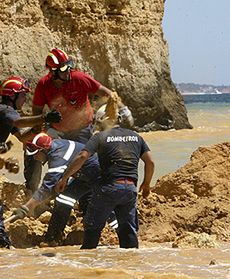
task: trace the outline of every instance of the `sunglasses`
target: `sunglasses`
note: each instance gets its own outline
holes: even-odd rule
[[[52,71],[56,71],[65,72],[70,69],[70,66],[66,65],[62,66],[64,67],[58,68],[52,68]]]

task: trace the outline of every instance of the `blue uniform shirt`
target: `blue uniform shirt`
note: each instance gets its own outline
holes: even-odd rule
[[[14,121],[20,118],[20,116],[18,112],[13,108],[4,104],[0,104],[0,143],[3,142],[5,142],[10,134],[10,133],[13,134],[20,130],[19,129],[13,126],[13,121]]]
[[[77,142],[72,141],[63,139],[53,139],[51,147],[47,155],[48,157],[48,171],[44,177],[41,187],[32,195],[35,200],[42,201],[50,196],[52,193],[56,184],[63,175],[65,170],[70,163],[75,157],[83,148],[84,144]],[[96,155],[89,158],[82,167],[80,171],[79,179],[84,180],[94,178],[94,173],[99,171],[99,163]]]

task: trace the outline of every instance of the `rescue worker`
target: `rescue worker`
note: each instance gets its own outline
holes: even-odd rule
[[[41,114],[46,104],[49,108],[58,110],[62,116],[62,121],[57,124],[52,124],[52,127],[46,132],[54,138],[60,137],[66,139],[77,141],[85,144],[92,135],[93,131],[92,120],[93,122],[93,109],[91,106],[89,99],[89,95],[104,97],[108,97],[111,95],[111,91],[90,76],[78,70],[74,69],[74,66],[72,58],[62,50],[54,47],[48,54],[46,58],[46,67],[49,71],[48,74],[43,77],[39,80],[35,90],[32,105],[32,110],[34,115]],[[127,123],[133,124],[133,119],[130,110],[121,103],[120,106],[126,115],[128,114]],[[40,176],[38,172],[32,171],[30,166],[28,174],[32,173],[34,178],[40,181]],[[26,163],[28,161],[27,165],[31,166],[32,157],[25,158]]]
[[[5,231],[4,223],[3,212],[3,206],[0,200],[0,248],[10,248],[10,246],[11,244],[9,239]]]
[[[46,59],[46,66],[49,71],[48,74],[40,79],[36,87],[33,99],[33,103],[32,110],[35,115],[41,114],[45,105],[48,105],[51,109],[56,108],[62,115],[62,121],[58,124],[52,126],[62,138],[78,140],[77,135],[79,131],[87,127],[92,123],[93,117],[93,110],[90,104],[89,95],[92,94],[109,97],[111,93],[111,91],[90,76],[84,73],[74,69],[73,60],[61,49],[54,48],[49,53]],[[89,128],[89,134],[87,138],[91,136]]]
[[[42,113],[36,116],[21,117],[17,110],[21,110],[26,100],[26,96],[31,90],[28,81],[18,76],[11,76],[6,79],[1,83],[0,88],[0,95],[2,99],[0,106],[0,153],[4,153],[8,151],[11,146],[10,142],[6,142],[9,135],[12,134],[18,138],[22,142],[32,139],[37,131],[34,127],[41,124],[45,122],[53,123],[57,123],[61,120],[61,116],[59,112],[54,110],[50,112],[46,113]],[[41,173],[41,165],[35,161],[29,160],[29,156],[28,158],[24,163],[24,174],[26,187],[32,191],[36,191],[34,190],[37,189],[40,179]],[[24,128],[26,127],[32,127],[34,128],[25,130],[19,128]],[[35,171],[37,175],[33,176],[33,172],[31,170]]]
[[[118,221],[118,227],[117,231],[119,239],[120,248],[138,248],[138,241],[136,227],[136,209],[137,191],[138,169],[138,163],[140,158],[144,163],[144,179],[140,187],[143,197],[147,197],[150,191],[150,184],[154,170],[154,165],[149,148],[141,136],[134,132],[128,129],[122,128],[118,125],[119,117],[112,119],[106,114],[106,108],[104,105],[104,113],[100,110],[101,117],[97,121],[101,132],[97,133],[91,137],[89,141],[67,168],[56,186],[56,191],[60,192],[64,191],[68,180],[70,176],[77,172],[88,158],[97,152],[100,164],[102,175],[102,181],[99,186],[95,188],[92,199],[88,207],[84,220],[85,231],[83,244],[81,249],[89,249],[96,248],[99,242],[101,232],[110,213],[114,210]],[[108,130],[107,127],[113,127]]]
[[[27,149],[30,150],[30,154],[34,156],[36,160],[42,161],[44,163],[48,160],[48,171],[43,180],[41,187],[35,192],[30,200],[24,205],[23,205],[14,211],[15,217],[12,221],[23,218],[33,211],[36,206],[46,199],[55,194],[54,189],[56,183],[60,179],[71,160],[80,152],[84,145],[80,143],[63,139],[53,139],[45,133],[40,133],[34,137],[32,143],[27,143]],[[67,189],[61,194],[56,197],[52,216],[50,220],[48,230],[45,236],[46,242],[50,243],[54,241],[57,243],[61,241],[62,234],[67,223],[72,209],[77,201],[86,194],[92,191],[92,189],[97,183],[100,177],[100,172],[98,160],[96,155],[95,155],[88,158],[81,170],[76,176],[71,179]]]
[[[61,116],[59,112],[55,111],[50,112],[46,114],[41,114],[37,116],[33,116],[21,117],[17,110],[21,110],[23,105],[26,100],[26,94],[31,91],[29,86],[28,81],[18,76],[11,76],[4,80],[0,85],[0,95],[2,99],[0,105],[0,153],[4,153],[8,150],[8,146],[6,142],[9,135],[12,134],[18,138],[22,143],[30,139],[34,136],[33,129],[28,129],[30,130],[24,133],[19,128],[29,127],[33,127],[39,124],[46,122],[58,122],[61,120]]]

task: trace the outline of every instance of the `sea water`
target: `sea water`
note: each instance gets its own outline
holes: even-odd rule
[[[230,141],[230,94],[196,94],[183,96],[188,114],[189,121],[192,125],[193,129],[174,130],[166,131],[160,131],[148,133],[143,133],[143,136],[151,149],[155,163],[155,172],[153,180],[153,186],[157,179],[164,175],[174,171],[181,167],[185,164],[189,162],[190,156],[199,146],[208,146],[228,141]],[[142,171],[143,167],[140,163],[140,181],[142,178]]]

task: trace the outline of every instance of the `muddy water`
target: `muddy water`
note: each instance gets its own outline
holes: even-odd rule
[[[160,131],[145,133],[142,134],[151,149],[155,163],[155,172],[152,185],[156,182],[157,179],[166,174],[174,171],[188,162],[191,154],[200,146],[206,146],[219,143],[226,141],[230,141],[230,106],[228,103],[225,105],[220,105],[214,108],[204,105],[199,108],[197,105],[193,107],[192,105],[188,106],[188,115],[190,122],[194,128],[190,130],[182,130]],[[4,170],[0,170],[0,174],[3,174],[12,181],[19,182],[24,182],[23,171],[23,160],[22,145],[14,137],[10,137],[14,144],[11,151],[4,155],[4,157],[15,156],[21,163],[21,170],[19,174],[11,174]],[[141,180],[143,176],[143,166],[140,162],[139,173],[139,180]]]
[[[183,276],[212,279],[230,279],[230,243],[221,244],[219,249],[173,249],[170,244],[159,245],[147,247],[142,244],[139,250],[124,250],[113,247],[100,247],[96,250],[90,251],[82,251],[77,247],[63,247],[43,249],[32,249],[0,250],[0,278],[20,279],[35,278],[51,278],[60,279],[83,278],[177,278],[189,278]],[[186,130],[148,133],[143,135],[151,148],[156,166],[155,175],[153,181],[153,185],[156,180],[163,175],[173,171],[184,165],[188,161],[191,154],[197,147],[210,145],[230,140],[230,110],[229,105],[223,105],[213,108],[203,106],[199,108],[191,106],[187,108],[190,121],[195,128],[191,130]],[[23,157],[20,143],[15,143],[10,154],[8,152],[6,157],[12,155],[16,156],[21,162]],[[5,173],[6,176],[16,182],[24,182],[22,173],[15,175],[11,175],[2,169],[0,173]],[[142,176],[142,169],[140,164],[140,180]],[[212,260],[217,264],[209,265]],[[164,277],[163,274],[171,274]]]
[[[0,250],[0,270],[1,278],[19,279],[40,278],[69,279],[74,278],[155,278],[192,278],[223,279],[230,278],[230,245],[222,245],[220,249],[176,249],[170,248],[170,243],[164,245],[160,245],[150,248],[144,246],[138,250],[128,250],[116,248],[100,247],[96,250],[88,251],[79,250],[79,246],[39,249],[9,250]],[[211,261],[215,262],[215,265],[210,265]],[[181,276],[186,274],[188,277]]]

